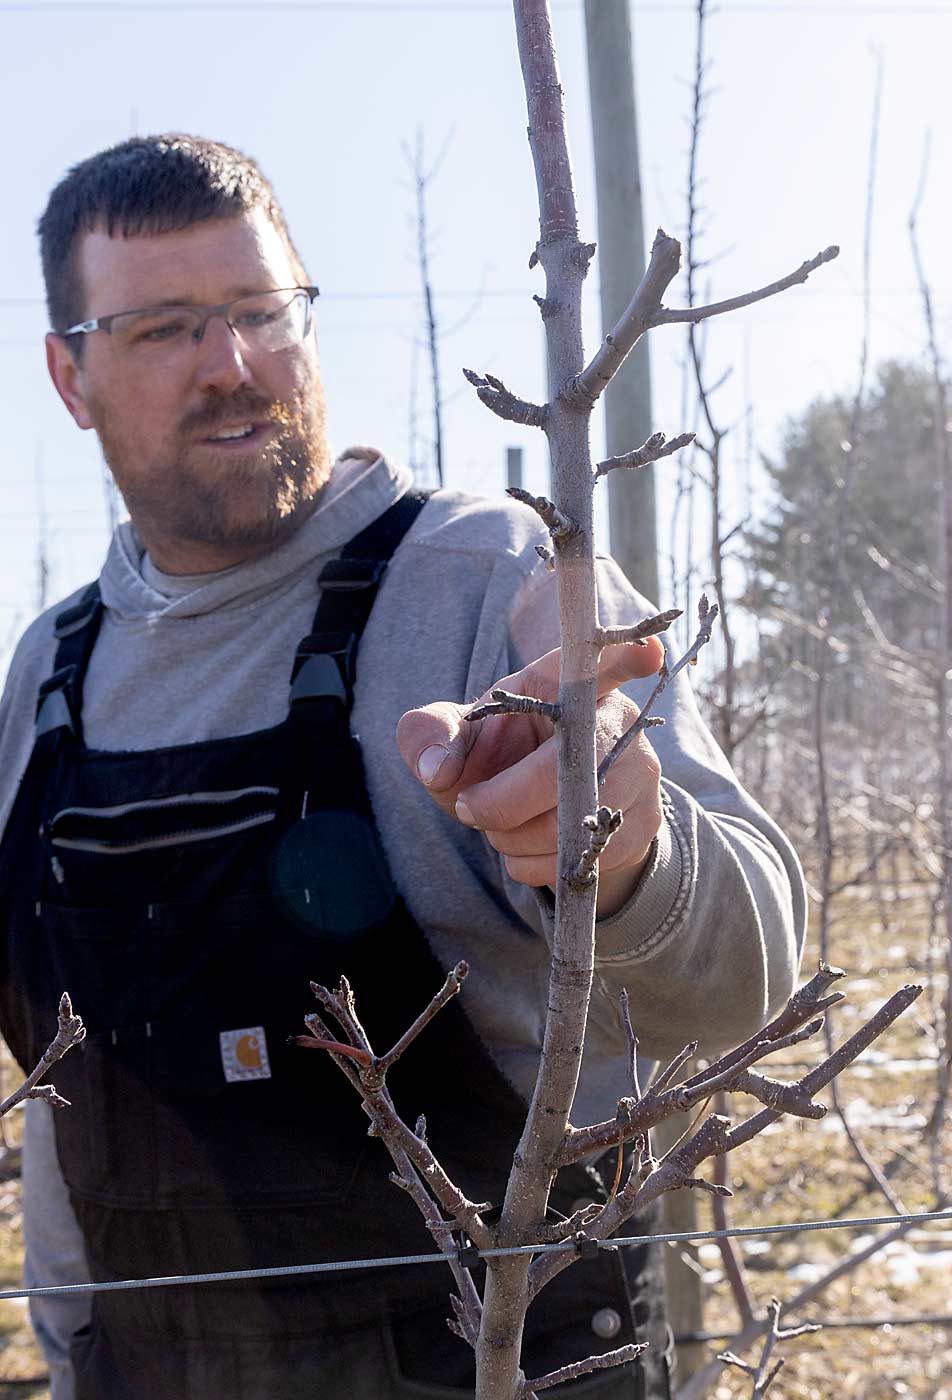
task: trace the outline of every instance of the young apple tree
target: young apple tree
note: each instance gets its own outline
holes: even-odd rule
[[[594,560],[593,502],[598,483],[609,471],[634,469],[671,454],[691,440],[691,433],[668,440],[658,431],[627,454],[592,464],[589,431],[593,405],[636,342],[653,327],[703,319],[736,310],[803,282],[839,251],[831,246],[772,284],[711,305],[671,310],[661,300],[680,267],[679,242],[658,230],[646,272],[619,322],[587,362],[582,345],[580,293],[596,248],[580,240],[557,64],[547,0],[513,0],[540,211],[540,236],[530,262],[545,273],[545,294],[537,298],[544,323],[552,398],[545,405],[526,402],[493,375],[465,372],[481,401],[502,419],[536,426],[547,435],[553,470],[554,500],[510,492],[536,510],[551,536],[546,563],[556,571],[561,622],[561,669],[557,702],[499,691],[468,716],[473,722],[532,710],[557,738],[559,842],[547,1018],[537,1080],[499,1214],[491,1218],[450,1179],[427,1142],[423,1123],[411,1128],[390,1097],[386,1073],[458,989],[468,969],[461,963],[396,1046],[377,1054],[360,1022],[354,993],[344,980],[336,991],[313,985],[323,1011],[306,1018],[308,1033],[299,1042],[328,1052],[361,1095],[374,1132],[387,1146],[396,1166],[395,1181],[413,1197],[454,1275],[452,1330],[475,1351],[477,1400],[522,1400],[559,1382],[632,1361],[641,1343],[589,1357],[543,1376],[526,1378],[519,1359],[526,1311],[548,1281],[586,1253],[608,1247],[627,1221],[669,1190],[693,1186],[721,1192],[697,1174],[704,1160],[734,1149],[784,1114],[816,1120],[827,1111],[814,1097],[912,1003],[922,989],[909,985],[889,999],[861,1029],[800,1080],[782,1084],[754,1068],[767,1055],[818,1033],[825,1009],[841,998],[831,987],[843,973],[824,965],[761,1032],[691,1076],[684,1069],[697,1045],[687,1045],[644,1091],[638,1083],[631,1017],[625,999],[620,1010],[632,1055],[613,1118],[579,1128],[570,1122],[593,983],[598,858],[620,827],[621,814],[600,803],[600,785],[623,749],[657,719],[651,711],[664,686],[708,641],[718,608],[700,598],[697,637],[685,657],[663,669],[640,716],[597,767],[595,735],[598,661],[604,647],[637,643],[667,628],[676,612],[633,621],[630,627],[603,628],[598,621]],[[609,1200],[552,1223],[545,1214],[557,1170],[615,1148],[620,1172]],[[764,1108],[736,1127],[722,1115],[709,1115],[660,1161],[651,1154],[650,1130],[673,1113],[701,1107],[718,1089],[752,1095]],[[456,1238],[461,1233],[487,1262],[481,1296]],[[624,1145],[633,1145],[626,1171],[621,1171]]]

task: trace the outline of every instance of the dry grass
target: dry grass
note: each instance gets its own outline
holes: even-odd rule
[[[49,1389],[45,1378],[46,1366],[30,1326],[25,1301],[1,1301],[0,1306],[0,1395],[5,1400],[49,1400]],[[20,1179],[19,1168],[20,1112],[16,1110],[0,1123],[4,1140],[0,1150],[0,1291],[21,1287],[23,1253]],[[2,1092],[14,1089],[19,1081],[19,1073],[0,1041]]]
[[[934,1045],[929,991],[841,1080],[841,1095],[850,1123],[880,1168],[891,1167],[891,1182],[908,1211],[934,1209],[930,1156],[924,1131],[934,1091]],[[888,1215],[891,1211],[852,1152],[833,1113],[819,1124],[778,1124],[738,1152],[731,1165],[736,1199],[728,1204],[731,1224],[778,1223],[800,1219]],[[779,1345],[787,1364],[769,1390],[770,1400],[879,1400],[900,1395],[925,1400],[952,1400],[952,1326],[886,1326],[869,1329],[832,1328]],[[927,902],[911,885],[896,899],[880,902],[866,886],[841,895],[838,919],[831,931],[830,960],[849,970],[846,1002],[835,1010],[834,1035],[838,1043],[903,983],[929,980]],[[952,1222],[914,1230],[842,1279],[788,1322],[951,1314]],[[758,1309],[773,1296],[788,1301],[876,1230],[802,1234],[741,1244],[749,1288]],[[735,1329],[738,1315],[723,1274],[717,1245],[705,1244],[699,1253],[706,1281],[705,1326],[712,1331]],[[739,1400],[750,1395],[751,1383],[738,1371],[725,1367],[713,1400]],[[781,1057],[773,1062],[780,1078],[802,1071],[803,1061],[781,1073]],[[947,1126],[941,1156],[948,1163],[952,1134]],[[706,1224],[710,1217],[706,1204],[700,1208]]]

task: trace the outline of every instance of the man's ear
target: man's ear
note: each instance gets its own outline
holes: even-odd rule
[[[45,340],[48,371],[58,393],[77,425],[83,429],[91,429],[93,425],[86,403],[82,370],[75,360],[64,338],[54,333],[48,333]]]

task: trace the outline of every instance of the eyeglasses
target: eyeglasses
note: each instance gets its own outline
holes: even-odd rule
[[[248,352],[272,352],[301,345],[310,328],[312,303],[319,293],[316,286],[272,290],[239,297],[214,307],[176,305],[145,308],[107,315],[73,325],[63,332],[64,338],[89,334],[98,330],[109,335],[115,347],[123,356],[143,365],[160,365],[174,362],[190,355],[203,338],[208,321],[219,315]]]

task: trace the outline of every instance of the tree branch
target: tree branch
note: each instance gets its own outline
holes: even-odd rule
[[[0,1117],[4,1116],[19,1103],[29,1098],[42,1099],[55,1108],[69,1107],[69,1101],[60,1096],[52,1085],[40,1085],[39,1082],[55,1063],[85,1038],[86,1031],[80,1017],[74,1013],[69,995],[65,991],[61,997],[58,1009],[58,1028],[55,1036],[33,1070],[15,1091],[0,1103]]]
[[[825,1105],[816,1103],[803,1093],[798,1084],[790,1084],[761,1076],[747,1069],[731,1081],[728,1086],[732,1092],[748,1093],[778,1113],[816,1120],[823,1118],[828,1111]]]
[[[785,1363],[783,1358],[777,1360],[773,1367],[767,1370],[775,1342],[822,1330],[819,1324],[808,1324],[781,1331],[779,1325],[781,1305],[778,1299],[772,1298],[767,1307],[769,1327],[758,1363],[754,1365],[745,1362],[732,1351],[724,1351],[718,1355],[718,1360],[741,1370],[754,1381],[749,1400],[760,1400],[767,1395],[768,1389]]]
[[[384,1074],[400,1057],[426,1026],[451,999],[458,994],[469,969],[466,961],[460,961],[447,975],[443,986],[404,1034],[386,1054],[376,1061],[374,1067],[379,1073]]]
[[[838,256],[839,248],[832,245],[777,282],[743,295],[706,306],[681,309],[667,309],[660,303],[664,293],[680,267],[681,245],[659,228],[655,238],[647,271],[629,306],[587,367],[561,390],[559,397],[570,407],[579,410],[589,410],[617,371],[632,348],[646,331],[656,326],[681,322],[695,322],[753,304],[803,282],[820,266]]]
[[[586,817],[583,824],[592,835],[578,862],[576,869],[568,879],[568,883],[575,887],[583,887],[592,883],[595,878],[595,871],[598,859],[614,834],[622,824],[624,814],[620,811],[601,806],[595,815]]]
[[[602,1370],[624,1365],[634,1360],[647,1349],[649,1343],[637,1343],[626,1345],[611,1352],[593,1355],[584,1360],[566,1365],[537,1379],[524,1381],[520,1391],[520,1397],[528,1397],[534,1392]]]
[[[640,1099],[642,1093],[639,1081],[637,1059],[638,1042],[631,1020],[629,998],[627,988],[623,988],[619,996],[619,1009],[628,1048],[628,1058],[627,1067],[634,1100]]]
[[[468,382],[476,388],[478,399],[500,418],[529,426],[544,427],[548,414],[547,405],[538,405],[522,399],[511,393],[500,379],[487,373],[484,377],[464,367],[463,373]]]
[[[825,995],[832,982],[846,974],[824,964],[811,980],[792,994],[784,1008],[763,1030],[680,1084],[670,1087],[681,1067],[697,1051],[697,1041],[683,1048],[639,1099],[621,1098],[615,1117],[584,1128],[572,1128],[566,1135],[558,1162],[560,1168],[616,1145],[621,1123],[623,1140],[629,1142],[675,1112],[685,1112],[707,1099],[721,1088],[726,1088],[753,1063],[819,1030],[818,1008],[822,1010],[834,999],[841,1000],[840,994]],[[879,1012],[883,1024],[870,1022],[856,1034],[870,1037],[856,1049],[850,1040],[836,1053],[843,1058],[843,1068],[919,995],[914,987],[897,994],[901,1003],[893,1015],[891,1001]],[[797,1082],[798,1090],[808,1099],[830,1080],[820,1082],[808,1076]]]
[[[704,306],[675,309],[660,307],[651,322],[651,326],[679,323],[696,323],[704,319],[736,310],[768,298],[806,281],[812,272],[822,265],[835,259],[839,254],[839,247],[831,245],[812,258],[804,262],[793,272],[773,283],[745,294],[719,302]]]
[[[376,1133],[388,1148],[399,1169],[402,1164],[397,1152],[405,1153],[444,1211],[454,1219],[480,1249],[489,1248],[495,1242],[492,1232],[482,1219],[479,1206],[469,1200],[448,1176],[423,1137],[411,1130],[398,1113],[386,1087],[386,1068],[373,1053],[371,1045],[356,1015],[352,991],[343,977],[338,992],[334,994],[318,983],[311,983],[312,990],[325,1008],[338,1022],[356,1048],[370,1054],[374,1062],[368,1066],[357,1066],[334,1050],[330,1056],[361,1095]],[[444,996],[448,984],[454,976],[460,982],[458,967],[450,976],[441,991],[390,1053],[407,1044],[424,1024],[456,993],[457,987]],[[319,1018],[313,1014],[304,1019],[310,1028],[316,1028],[321,1039],[334,1040]]]
[[[663,432],[657,432],[649,437],[641,447],[624,454],[605,459],[597,463],[595,469],[595,480],[617,469],[638,469],[672,454],[693,442],[696,436],[694,432],[683,433],[668,441]]]
[[[598,781],[601,786],[612,767],[625,750],[649,724],[649,718],[652,708],[671,679],[688,664],[696,664],[698,652],[710,640],[713,624],[719,610],[717,605],[710,606],[706,595],[702,594],[698,608],[699,632],[692,646],[671,669],[664,661],[658,673],[659,679],[635,723],[617,739],[613,747],[602,761],[598,769]]]
[[[596,634],[597,643],[601,647],[620,644],[643,643],[649,637],[662,634],[682,615],[683,609],[671,609],[644,619],[640,622],[631,626],[599,627]]]
[[[797,1081],[798,1088],[810,1098],[829,1084],[831,1080],[851,1063],[921,995],[923,987],[915,984],[907,984],[891,997],[872,1018],[820,1064]],[[730,1150],[749,1140],[782,1114],[773,1109],[766,1109],[730,1131]]]
[[[559,396],[570,408],[583,411],[590,410],[638,340],[652,324],[666,289],[680,269],[681,246],[678,241],[658,228],[652,247],[647,270],[627,309],[603,342],[588,366],[562,389]]]
[[[695,1133],[677,1146],[662,1162],[634,1161],[625,1187],[585,1226],[587,1237],[603,1241],[618,1231],[628,1218],[644,1209],[666,1191],[682,1187],[696,1179],[696,1169],[706,1157],[724,1154],[747,1142],[782,1115],[769,1107],[735,1128],[720,1114],[711,1114]],[[820,1065],[797,1081],[794,1086],[801,1097],[810,1098],[851,1063],[911,1005],[923,988],[910,984],[895,994],[863,1026]],[[676,1110],[679,1090],[674,1089],[653,1097],[650,1090],[638,1104],[632,1105],[631,1117],[598,1127],[610,1127],[613,1135],[603,1146],[617,1142],[620,1130],[629,1138]],[[536,1257],[530,1269],[530,1288],[533,1297],[573,1260],[557,1254]],[[577,1159],[576,1151],[584,1140],[591,1151],[591,1129],[566,1135],[560,1166]]]
[[[535,698],[511,693],[501,689],[492,689],[491,694],[493,703],[486,703],[471,710],[462,717],[469,722],[479,720],[491,715],[532,713],[541,715],[557,723],[562,713],[557,702],[550,702]]]
[[[459,1297],[451,1297],[458,1335],[475,1349],[481,1314],[481,1301],[469,1270],[460,1262],[452,1225],[443,1218],[409,1158],[398,1153],[391,1153],[398,1170],[390,1174],[391,1182],[407,1192],[418,1208],[435,1241],[446,1257],[459,1293]]]
[[[507,495],[535,510],[547,527],[554,542],[559,545],[578,533],[578,527],[546,497],[535,497],[518,486],[507,487]]]

